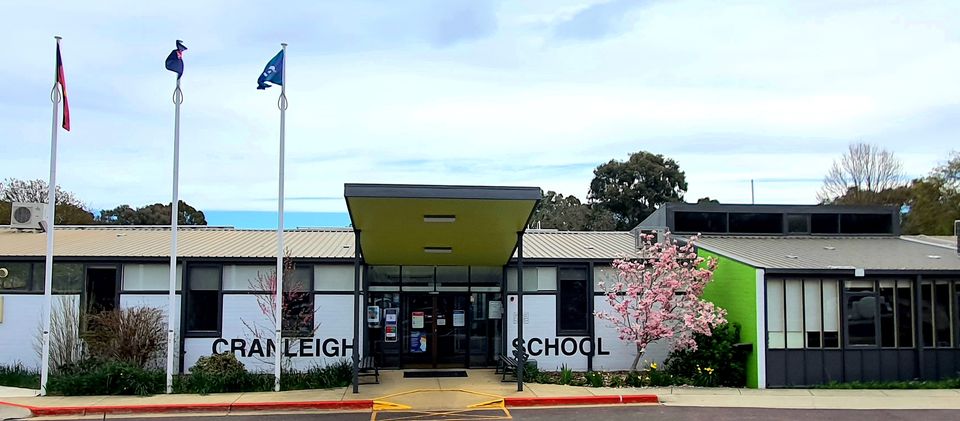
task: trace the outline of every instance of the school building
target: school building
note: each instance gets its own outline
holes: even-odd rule
[[[543,192],[535,187],[345,184],[344,194],[352,225],[348,228],[285,230],[285,245],[296,267],[284,281],[285,301],[304,316],[283,321],[284,343],[275,344],[264,279],[276,266],[276,232],[214,227],[182,227],[179,234],[176,306],[172,315],[176,326],[176,369],[185,373],[201,356],[232,351],[249,369],[270,371],[277,351],[291,368],[305,368],[351,357],[355,350],[384,369],[495,367],[500,355],[509,355],[520,342],[541,369],[624,370],[631,363],[636,347],[620,341],[612,327],[592,315],[609,308],[596,283],[616,278],[610,265],[614,258],[636,256],[642,232],[673,232],[679,239],[700,232],[699,254],[720,259],[715,279],[704,296],[727,310],[729,320],[743,325],[741,341],[752,347],[747,364],[749,387],[807,386],[832,381],[954,378],[960,370],[960,265],[955,237],[900,236],[898,209],[865,207],[667,204],[630,232],[569,232],[526,228]],[[55,228],[54,311],[81,314],[134,306],[153,306],[167,313],[170,235],[168,227],[75,226]],[[34,345],[42,321],[45,232],[0,227],[0,266],[9,274],[0,280],[0,364],[40,365]],[[660,343],[645,354],[648,361],[663,361],[669,346]]]

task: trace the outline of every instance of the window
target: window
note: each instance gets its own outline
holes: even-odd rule
[[[844,301],[846,318],[846,333],[848,346],[873,346],[878,345],[877,330],[879,320],[878,311],[878,297],[875,287],[875,281],[859,280],[851,281],[844,281],[845,295]]]
[[[785,348],[784,307],[784,280],[770,280],[767,284],[766,298],[767,304],[767,319],[768,341],[768,348],[775,349]]]
[[[811,214],[811,233],[816,234],[834,234],[839,233],[839,225],[838,214]]]
[[[169,287],[169,264],[124,264],[122,270],[122,285],[124,291],[168,291]],[[182,286],[183,270],[182,265],[177,265],[177,271],[176,288],[179,292]]]
[[[782,214],[778,213],[729,213],[729,232],[734,233],[772,233],[779,234],[783,230],[782,225],[783,223]]]
[[[314,289],[317,291],[347,291],[352,292],[355,287],[355,269],[353,265],[314,265]],[[363,284],[363,272],[361,267],[361,289]]]
[[[839,328],[840,322],[839,299],[839,281],[833,280],[821,280],[823,313],[823,344],[824,348],[840,348]]]
[[[367,274],[369,281],[369,291],[400,291],[400,266],[369,266],[367,270]],[[324,282],[322,278],[319,282]]]
[[[790,280],[785,280],[785,309],[786,333],[786,348],[804,348],[803,329],[803,310],[802,281],[792,279]]]
[[[911,282],[907,280],[881,280],[879,284],[879,302],[881,337],[881,347],[913,347],[913,328],[912,305],[913,296]]]
[[[475,266],[470,268],[470,287],[472,291],[499,292],[502,286],[503,272],[503,267],[481,267]]]
[[[273,288],[273,277],[276,271],[276,264],[272,265],[225,265],[222,269],[222,289],[225,291],[266,291]]]
[[[434,281],[435,269],[433,266],[403,266],[401,269],[401,288],[405,291],[435,291]]]
[[[933,282],[924,282],[921,286],[921,318],[923,329],[923,346],[928,347],[936,347],[940,348],[953,347],[955,320],[951,289],[952,285],[947,281],[937,281]]]
[[[879,234],[892,233],[892,218],[891,214],[840,214],[840,233],[857,234]]]
[[[766,299],[767,313],[767,345],[769,349],[828,348],[839,348],[839,314],[838,281],[814,279],[772,279],[767,281]]]
[[[537,267],[525,267],[523,269],[523,292],[532,292],[538,290],[538,277],[539,275]],[[506,268],[507,280],[507,291],[516,293],[518,284],[518,268],[514,266]]]
[[[32,282],[31,278],[32,272],[31,267],[31,263],[25,262],[0,262],[0,268],[6,268],[8,271],[8,276],[4,278],[0,278],[0,291],[43,291],[43,278],[41,277],[39,282]]]
[[[584,335],[588,334],[588,327],[591,320],[589,301],[592,297],[590,293],[587,270],[578,268],[559,268],[558,273],[558,285],[559,289],[558,304],[558,336]]]
[[[436,282],[438,291],[468,291],[469,281],[469,270],[467,266],[438,266],[436,269]]]
[[[221,269],[216,266],[196,266],[189,268],[188,277],[188,289],[185,321],[187,333],[217,333],[219,324],[221,304],[219,294]]]
[[[787,226],[787,232],[793,234],[805,234],[810,233],[810,222],[809,215],[805,214],[786,214]]]
[[[897,345],[900,347],[914,347],[914,327],[913,310],[914,296],[912,282],[905,280],[897,281],[895,306],[897,319],[898,333],[898,341]]]
[[[876,331],[877,317],[876,311],[877,297],[873,294],[864,294],[851,294],[846,297],[847,329],[847,337],[850,345],[877,345]]]
[[[822,347],[822,302],[821,297],[822,293],[820,280],[803,280],[804,309],[804,329],[805,333],[806,347],[811,348],[818,348]]]
[[[0,279],[0,291],[44,292],[45,262],[0,262],[0,268],[8,269],[8,277]],[[52,283],[54,293],[69,294],[79,294],[82,290],[84,278],[84,265],[77,263],[54,263],[54,267]]]
[[[296,266],[292,276],[285,276],[283,280],[283,336],[312,336],[314,329],[314,317],[315,311],[312,284],[313,266]]]
[[[715,233],[727,232],[727,214],[724,212],[674,212],[674,223],[675,231],[680,232]]]

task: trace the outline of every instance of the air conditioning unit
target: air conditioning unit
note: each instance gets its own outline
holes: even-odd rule
[[[13,203],[12,205],[10,226],[13,228],[28,229],[42,229],[41,223],[44,219],[44,212],[45,204],[41,203]]]

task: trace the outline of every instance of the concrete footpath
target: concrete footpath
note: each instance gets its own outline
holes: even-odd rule
[[[471,409],[534,406],[644,404],[659,404],[673,406],[832,409],[960,409],[960,390],[952,389],[927,390],[895,390],[753,389],[674,387],[660,388],[600,388],[538,384],[526,384],[523,392],[516,391],[516,383],[503,383],[493,370],[468,370],[468,377],[452,378],[403,378],[403,371],[382,371],[381,384],[361,385],[358,395],[348,388],[278,392],[230,393],[200,395],[106,396],[72,397],[36,397],[33,390],[0,388],[0,419],[34,416],[165,413],[170,412],[202,412],[210,415],[257,411],[354,410],[369,411]]]

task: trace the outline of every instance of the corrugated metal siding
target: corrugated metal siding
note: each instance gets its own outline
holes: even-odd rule
[[[611,259],[629,256],[635,253],[635,241],[633,235],[627,232],[586,232],[564,231],[528,231],[524,236],[524,258],[535,259]]]
[[[756,237],[704,236],[696,244],[709,251],[713,251],[758,267],[773,269],[834,269],[850,267],[879,270],[960,270],[960,258],[955,251],[948,248],[911,241],[896,237]]]
[[[170,233],[168,228],[68,228],[56,229],[54,252],[58,256],[86,257],[169,257]],[[233,257],[238,258],[268,258],[276,256],[276,235],[274,231],[213,228],[184,228],[178,232],[178,255],[187,258]],[[348,230],[298,230],[285,232],[285,247],[293,257],[332,258],[353,258],[353,232]],[[45,233],[0,230],[0,256],[43,256],[45,252]]]
[[[57,227],[55,239],[55,254],[59,256],[82,257],[128,257],[159,258],[169,256],[170,233],[168,228],[126,227]],[[524,257],[531,259],[612,259],[629,255],[634,252],[634,237],[628,232],[581,232],[531,231],[524,235]],[[178,232],[178,255],[185,258],[270,258],[276,255],[276,239],[274,231],[260,230],[242,230],[226,228],[195,228],[185,227]],[[285,246],[295,258],[354,258],[354,233],[348,229],[289,230],[285,234]],[[0,256],[37,257],[45,255],[45,233],[0,229]]]

